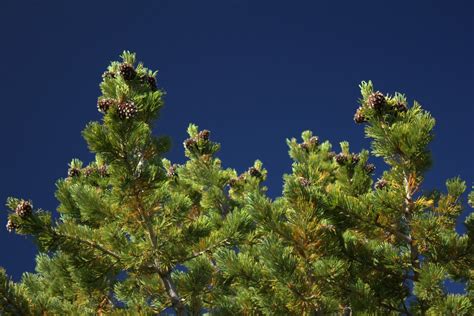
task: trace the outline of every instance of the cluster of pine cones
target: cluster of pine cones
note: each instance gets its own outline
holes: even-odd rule
[[[132,65],[128,63],[122,63],[119,67],[118,74],[114,72],[110,71],[106,71],[102,76],[105,80],[106,78],[110,79],[114,79],[119,75],[126,81],[138,80],[141,84],[147,84],[152,91],[157,91],[157,86],[156,79],[152,76],[147,75],[143,75],[138,77],[136,71]]]
[[[360,106],[356,111],[354,117],[354,121],[359,124],[367,122],[367,118],[364,114],[364,108],[366,107],[374,110],[378,113],[383,113],[387,111],[392,111],[400,113],[408,110],[406,103],[398,102],[391,106],[388,106],[387,99],[380,91],[376,91],[368,96],[364,106]]]
[[[229,179],[228,183],[229,187],[234,188],[235,188],[242,184],[246,182],[246,177],[249,176],[255,178],[260,179],[264,178],[262,172],[258,169],[252,166],[247,171],[247,172],[240,175],[238,177]]]
[[[184,145],[186,149],[191,151],[194,148],[196,148],[199,141],[207,142],[209,140],[210,132],[209,130],[203,130],[199,132],[197,136],[190,138],[189,138],[184,141]]]
[[[337,154],[333,153],[335,152],[330,152],[328,156],[328,157],[333,159],[341,166],[347,165],[351,166],[355,166],[360,161],[360,157],[359,154],[355,153],[346,154],[342,152]],[[364,169],[367,174],[372,174],[375,170],[375,165],[370,163],[364,166]]]
[[[138,112],[138,109],[136,105],[133,101],[127,100],[119,101],[114,99],[108,98],[100,98],[97,105],[99,112],[106,114],[112,107],[116,107],[118,116],[121,120],[125,120],[133,118]],[[133,66],[127,63],[122,63],[119,67],[118,74],[111,71],[107,71],[103,74],[103,78],[115,78],[119,75],[126,81],[130,81],[137,80],[143,84],[147,84],[149,88],[153,91],[157,91],[157,86],[155,77],[147,75],[145,75],[138,77],[136,71]]]
[[[319,144],[319,138],[316,136],[312,136],[309,140],[304,142],[300,144],[299,143],[299,147],[303,149],[308,152],[312,149],[318,146]]]
[[[20,218],[24,219],[28,217],[32,214],[33,207],[31,203],[31,202],[25,200],[21,200],[18,204],[15,210],[15,212]],[[6,225],[7,232],[11,232],[19,227],[18,224],[17,224],[10,219],[9,219]]]
[[[100,112],[106,114],[112,107],[116,106],[119,118],[123,120],[133,118],[138,112],[137,107],[133,101],[127,101],[117,102],[116,100],[108,98],[99,99],[97,106]]]
[[[68,176],[69,178],[73,178],[81,176],[82,174],[88,177],[93,175],[96,174],[103,178],[109,176],[108,169],[107,165],[103,165],[98,167],[94,167],[88,166],[82,169],[75,167],[69,168],[68,172]]]

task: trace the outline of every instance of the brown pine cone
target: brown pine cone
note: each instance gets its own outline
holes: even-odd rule
[[[7,222],[6,227],[7,231],[10,232],[11,232],[18,228],[18,225],[14,223],[10,218]]]
[[[231,188],[236,186],[238,182],[238,178],[231,178],[230,180],[229,178],[228,184]]]
[[[167,176],[170,178],[177,176],[177,171],[176,173],[177,166],[178,165],[174,164],[168,168],[167,172]]]
[[[346,163],[348,159],[348,158],[344,153],[340,153],[335,156],[335,158],[336,162],[340,165],[342,165]]]
[[[107,177],[109,176],[108,172],[108,168],[107,165],[101,165],[97,170],[100,177]]]
[[[316,136],[312,136],[309,140],[309,144],[313,146],[314,148],[314,146],[318,146],[319,144],[319,138]]]
[[[385,188],[388,184],[388,182],[384,179],[382,178],[378,180],[375,184],[375,188],[377,189],[381,189]]]
[[[299,147],[304,150],[307,151],[309,151],[309,144],[305,142],[300,144],[299,143]]]
[[[194,147],[196,146],[196,140],[193,138],[189,138],[184,141],[184,145],[186,149],[190,150]]]
[[[74,168],[69,168],[68,173],[68,177],[72,177],[71,178],[75,177],[79,177],[81,174],[81,170],[78,168],[72,167]]]
[[[406,104],[402,102],[398,102],[394,105],[394,109],[398,112],[402,113],[403,112],[407,112],[408,110],[408,108]]]
[[[248,171],[249,174],[253,177],[260,178],[262,175],[260,171],[254,167],[250,167]]]
[[[120,75],[127,81],[132,80],[135,78],[136,74],[136,72],[132,65],[131,65],[127,63],[122,63],[119,68]]]
[[[299,177],[298,180],[301,186],[302,185],[303,187],[307,187],[310,186],[311,182],[311,181],[303,177]]]
[[[108,98],[104,98],[106,99],[99,99],[97,105],[99,112],[100,112],[105,114],[111,107],[115,105],[115,100]]]
[[[355,153],[352,153],[351,158],[352,158],[352,162],[353,164],[357,164],[360,160],[360,158],[359,154]]]
[[[379,111],[382,109],[386,102],[384,95],[379,91],[375,92],[368,96],[367,103],[369,107]]]
[[[374,172],[375,170],[376,169],[374,164],[367,164],[365,167],[365,171],[370,174]]]
[[[148,84],[152,91],[156,91],[157,89],[157,85],[155,77],[151,76],[147,76],[146,79],[147,84]]]
[[[138,109],[133,101],[125,101],[117,105],[118,115],[121,120],[133,118],[138,112]]]
[[[21,200],[19,204],[17,206],[15,210],[16,214],[20,216],[22,218],[24,218],[28,216],[32,213],[32,206],[30,202],[29,201]]]
[[[367,122],[367,121],[366,117],[362,114],[362,109],[363,108],[359,107],[356,112],[354,116],[354,120],[357,124],[361,124]]]
[[[83,169],[83,174],[87,177],[88,177],[94,174],[97,170],[94,168],[90,166],[87,166],[87,167]]]
[[[116,74],[115,73],[110,71],[107,71],[103,73],[102,76],[103,79],[107,78],[111,78],[112,79],[116,77]]]
[[[208,130],[202,130],[200,133],[199,131],[198,138],[204,140],[208,140],[210,135],[210,131]]]

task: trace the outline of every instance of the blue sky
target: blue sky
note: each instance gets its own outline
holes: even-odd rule
[[[341,140],[349,140],[353,152],[370,147],[362,128],[352,122],[359,95],[358,83],[362,80],[373,80],[377,90],[390,93],[397,91],[405,93],[410,101],[417,100],[438,119],[433,144],[434,165],[426,179],[426,189],[443,186],[445,179],[459,175],[471,186],[474,180],[473,147],[474,88],[473,5],[471,1],[135,1],[25,1],[5,0],[0,3],[1,64],[0,89],[2,93],[0,123],[0,200],[15,196],[32,199],[36,207],[54,211],[57,203],[54,197],[55,180],[66,175],[68,162],[74,157],[88,162],[92,158],[80,134],[87,121],[101,119],[96,107],[100,77],[110,60],[116,60],[123,50],[133,50],[149,68],[159,69],[158,85],[167,91],[166,103],[155,133],[170,135],[175,145],[167,157],[176,162],[184,161],[182,142],[186,137],[186,128],[191,121],[211,131],[213,138],[222,143],[220,155],[224,165],[244,172],[258,158],[270,172],[267,183],[271,197],[281,193],[282,174],[290,171],[291,162],[287,155],[286,138],[298,137],[304,129],[310,129],[323,140],[329,139],[336,147]],[[0,229],[0,264],[17,280],[24,271],[33,271],[35,247],[27,238]],[[373,158],[380,174],[384,164]],[[2,212],[0,222],[6,222],[6,213]]]

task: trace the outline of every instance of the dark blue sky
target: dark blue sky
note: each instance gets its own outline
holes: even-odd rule
[[[359,95],[358,83],[362,80],[373,80],[377,89],[386,92],[400,91],[417,100],[437,118],[436,137],[433,143],[434,168],[427,176],[426,188],[443,185],[446,178],[461,175],[470,187],[474,180],[473,147],[474,86],[473,5],[471,1],[358,1],[78,1],[32,1],[2,0],[0,6],[1,64],[0,87],[2,93],[0,119],[0,201],[12,195],[32,199],[36,207],[55,211],[57,203],[54,197],[55,180],[66,175],[68,162],[75,157],[87,161],[92,158],[80,134],[87,121],[101,119],[96,107],[102,71],[125,49],[135,51],[148,68],[159,69],[158,82],[167,92],[166,105],[156,129],[156,133],[171,135],[175,145],[168,157],[177,162],[184,161],[182,142],[186,137],[186,128],[190,121],[211,130],[213,138],[222,143],[221,157],[225,165],[244,171],[258,158],[270,172],[267,183],[271,197],[281,192],[283,173],[290,171],[291,162],[287,155],[286,138],[299,136],[302,130],[308,129],[337,146],[340,141],[348,139],[354,151],[369,147],[362,128],[352,122]],[[23,271],[34,269],[35,246],[27,238],[8,233],[3,227],[6,221],[6,211],[1,216],[0,241],[1,245],[0,262],[17,280]],[[381,173],[382,164],[375,160]]]

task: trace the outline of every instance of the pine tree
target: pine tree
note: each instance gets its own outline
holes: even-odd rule
[[[135,61],[135,55],[124,51],[121,62],[112,62],[107,71],[121,76],[104,76],[100,86],[99,109],[104,115],[102,123],[92,122],[83,130],[83,135],[96,159],[86,166],[79,159],[73,159],[69,166],[67,178],[58,180],[56,196],[59,201],[59,220],[53,221],[50,213],[39,209],[32,210],[30,202],[10,197],[6,203],[10,210],[8,230],[35,236],[40,252],[37,258],[36,273],[25,273],[20,284],[13,284],[4,273],[2,283],[7,303],[1,312],[16,314],[15,310],[30,310],[24,314],[71,315],[87,315],[113,313],[136,314],[156,314],[173,308],[178,315],[200,314],[212,299],[217,269],[211,255],[219,248],[235,248],[253,225],[242,206],[242,198],[230,198],[227,193],[227,183],[237,175],[233,169],[223,170],[219,159],[215,156],[220,146],[211,140],[209,131],[199,131],[196,125],[190,125],[188,132],[195,145],[185,150],[189,161],[182,165],[173,165],[163,157],[171,142],[165,137],[152,136],[153,123],[163,104],[163,91],[157,90],[154,81],[156,74]],[[168,177],[168,171],[173,167],[173,177]],[[135,79],[147,77],[146,81]]]
[[[465,182],[457,178],[446,180],[446,191],[425,192],[422,188],[424,175],[432,163],[428,146],[433,136],[434,119],[415,102],[410,109],[399,106],[406,105],[405,97],[397,92],[393,97],[373,91],[372,82],[361,82],[362,99],[356,115],[364,118],[356,123],[366,122],[365,133],[372,141],[372,155],[383,158],[387,166],[382,178],[372,187],[374,165],[368,162],[370,153],[363,149],[359,154],[351,153],[347,142],[341,142],[338,155],[331,152],[332,145],[326,141],[308,151],[306,145],[313,136],[310,131],[303,132],[300,145],[295,138],[288,140],[290,158],[294,161],[292,174],[285,175],[283,195],[273,201],[261,193],[249,193],[247,207],[257,227],[254,239],[241,247],[238,253],[224,248],[218,252],[218,262],[226,279],[232,284],[232,291],[218,303],[227,314],[328,315],[472,315],[474,308],[473,286],[474,282],[474,213],[466,219],[467,234],[459,235],[454,228],[462,209],[461,195],[466,189]],[[466,283],[466,294],[448,294],[443,284],[447,279]],[[469,202],[474,203],[473,192]]]
[[[282,196],[271,200],[263,186],[267,173],[260,160],[240,175],[233,169],[223,169],[217,154],[221,145],[213,141],[211,133],[192,124],[188,128],[189,137],[183,143],[186,160],[182,165],[163,158],[170,146],[169,138],[153,136],[154,123],[163,105],[163,91],[157,88],[156,73],[136,62],[135,53],[123,52],[121,62],[112,62],[103,76],[97,107],[103,115],[102,122],[90,122],[82,133],[96,160],[87,164],[75,158],[70,162],[65,178],[57,181],[58,216],[34,207],[32,201],[16,198],[7,199],[9,213],[6,227],[9,231],[34,237],[39,249],[35,273],[25,273],[19,283],[12,282],[4,270],[0,270],[0,315],[154,315],[158,314],[199,315],[206,313],[221,315],[370,315],[471,315],[474,311],[474,214],[465,219],[467,234],[456,233],[455,224],[462,210],[462,195],[466,189],[465,182],[458,178],[446,180],[446,191],[423,191],[423,178],[432,161],[428,146],[433,136],[434,118],[416,102],[409,108],[403,94],[386,95],[374,90],[371,82],[361,82],[362,97],[354,119],[365,126],[365,133],[372,141],[371,151],[351,152],[348,142],[340,142],[340,152],[335,153],[328,141],[322,142],[309,131],[303,132],[300,144],[295,138],[287,140],[293,164],[291,174],[285,175]],[[449,295],[443,285],[446,280],[466,282],[466,294]],[[382,158],[387,167],[376,183],[371,155]],[[474,193],[470,193],[469,202],[474,207]]]

